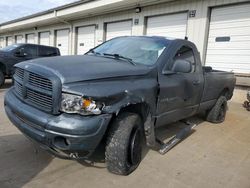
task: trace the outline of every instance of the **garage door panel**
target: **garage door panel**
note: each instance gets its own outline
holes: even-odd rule
[[[40,37],[39,41],[40,39],[39,43],[42,45],[46,45],[49,46],[50,44],[50,32],[41,32],[39,37]]]
[[[77,41],[77,53],[78,55],[86,53],[88,51],[95,46],[95,26],[89,26],[85,27],[80,27],[78,28]]]
[[[235,36],[231,37],[233,35],[230,35],[230,41],[231,43],[238,42],[246,42],[250,41],[250,36],[243,35],[241,36],[237,35],[239,36]],[[212,36],[210,37],[208,42],[210,43],[214,43],[216,39],[217,38]]]
[[[169,20],[167,19],[163,21],[167,22],[168,27],[178,27],[179,29],[179,26],[184,24],[185,26],[185,21],[181,20],[177,20],[173,21],[175,20]],[[160,27],[164,27],[166,26],[162,25],[162,21],[164,20],[154,21],[150,20],[153,18],[149,18],[148,25],[152,26],[153,27],[158,27],[156,28]]]
[[[240,50],[242,49],[237,50],[239,49],[230,50],[226,49],[219,50],[213,49],[215,50],[211,50],[207,53],[208,57],[212,56],[213,55],[224,55],[228,56],[232,55],[230,56],[239,55],[246,54],[250,54],[250,48],[249,50],[245,49]]]
[[[212,9],[211,16],[211,20],[209,34],[207,50],[206,65],[211,66],[216,69],[227,71],[232,71],[236,73],[245,73],[250,74],[250,10],[250,4],[241,4],[243,5],[238,5],[216,8]],[[230,37],[230,40],[215,41],[217,37]]]
[[[68,55],[69,53],[69,30],[67,29],[63,30],[57,30],[56,33],[56,47],[58,47],[60,51],[61,55]]]
[[[216,67],[219,71],[220,70],[231,72],[241,73],[245,74],[249,74],[250,70],[250,68],[248,66],[244,65],[240,65],[240,66],[237,64],[233,65],[235,66],[230,65],[230,67],[228,66],[224,66],[220,63],[210,63],[212,64],[208,66]]]
[[[211,20],[212,22],[221,21],[221,20],[226,21],[232,22],[232,20],[235,20],[242,19],[242,21],[244,20],[248,20],[250,15],[250,12],[240,12],[236,11],[238,12],[234,14],[231,14],[230,12],[227,14],[215,14],[215,17],[212,17]],[[232,10],[232,12],[235,12],[235,10]]]
[[[34,44],[35,42],[35,35],[33,34],[27,34],[26,37],[26,42],[30,44]]]
[[[223,22],[225,21],[222,22],[211,24],[211,28],[213,28],[210,30],[223,29],[235,28],[242,27],[246,27],[248,28],[250,24],[250,19],[248,20],[242,21],[244,20],[239,21],[235,21],[235,20],[230,22],[226,21],[228,22]]]
[[[245,49],[249,48],[250,45],[250,41],[245,41],[247,42],[241,41],[237,42],[237,41],[233,42],[214,42],[208,43],[209,47],[215,49],[219,50],[228,49],[228,50],[231,49]],[[231,44],[226,44],[229,43]],[[244,55],[243,53],[242,55]]]
[[[246,26],[247,27],[243,27],[239,28],[241,27],[230,28],[224,29],[220,28],[216,30],[217,29],[211,29],[209,34],[211,37],[226,36],[246,36],[248,32],[249,34],[250,32],[250,27]]]
[[[21,35],[17,35],[19,36],[16,36],[16,41],[14,42],[18,43],[22,43],[23,41],[23,37]]]
[[[186,36],[187,18],[187,13],[180,13],[176,14],[166,15],[161,16],[149,17],[147,20],[147,27],[146,34],[152,36],[161,36],[179,38],[183,38]]]
[[[128,21],[123,21],[112,23],[107,23],[106,28],[106,40],[109,40],[116,37],[123,36],[128,36],[132,35],[132,21],[130,20]]]
[[[215,55],[208,56],[210,57],[206,60],[209,62],[219,62],[224,63],[226,60],[228,66],[228,64],[236,63],[240,63],[238,64],[242,63],[244,64],[249,62],[250,56],[250,54],[246,54],[245,56],[240,56],[240,58],[234,55],[222,56],[223,55],[219,56]]]
[[[6,41],[7,46],[14,44],[13,43],[13,38],[12,37],[8,37],[6,38],[7,42]]]
[[[0,38],[0,49],[4,47],[4,38]]]

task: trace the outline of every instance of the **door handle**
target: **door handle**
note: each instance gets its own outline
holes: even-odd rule
[[[194,82],[193,80],[193,85],[199,85],[201,82],[199,80],[195,80]]]

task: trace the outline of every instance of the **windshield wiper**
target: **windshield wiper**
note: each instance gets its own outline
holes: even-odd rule
[[[109,56],[113,57],[117,59],[121,59],[125,60],[133,65],[136,65],[136,63],[130,58],[122,56],[123,55],[115,54],[103,53],[104,56]]]

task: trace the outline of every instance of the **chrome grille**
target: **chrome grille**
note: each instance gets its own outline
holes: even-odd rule
[[[20,68],[16,68],[14,78],[14,86],[16,94],[21,97],[21,99],[25,101],[29,104],[38,108],[49,112],[53,112],[53,90],[52,81],[45,77],[44,77],[32,72],[30,72]]]
[[[52,91],[52,83],[49,79],[45,78],[42,77],[34,73],[30,73],[29,76],[29,78],[28,83],[31,84],[31,85],[39,88],[42,89],[49,91]]]
[[[14,83],[15,90],[18,95],[22,96],[23,94],[22,89],[22,85],[16,81]]]
[[[24,76],[24,70],[19,68],[16,68],[15,73],[16,77],[20,79],[21,80],[23,80]]]
[[[51,110],[52,104],[52,96],[47,96],[38,92],[34,91],[30,89],[27,89],[27,96],[26,96],[28,100],[29,100],[33,103],[39,106],[49,110],[50,108]]]

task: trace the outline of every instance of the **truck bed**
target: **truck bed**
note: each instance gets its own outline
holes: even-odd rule
[[[236,79],[233,72],[228,72],[217,70],[212,69],[212,67],[203,67],[204,82],[204,86],[203,95],[201,101],[201,108],[209,106],[213,106],[216,101],[221,94],[227,93],[227,95],[226,95],[228,99],[231,99],[233,92]]]

